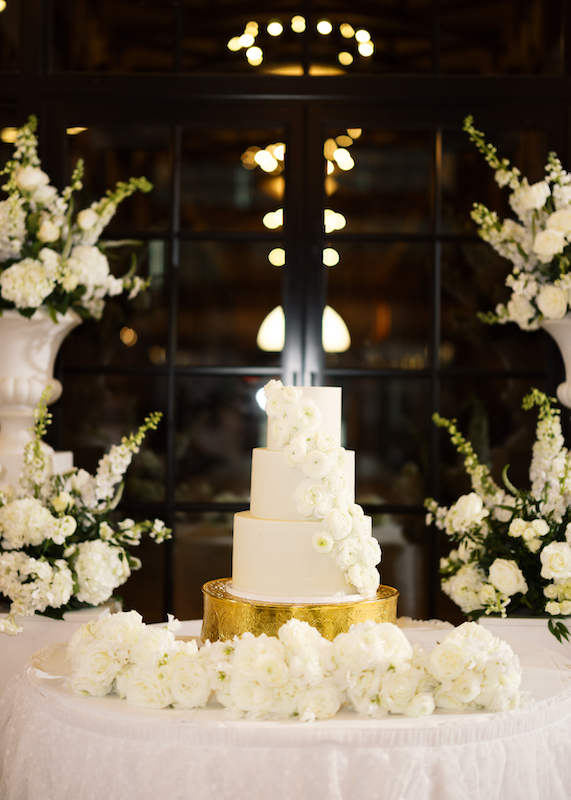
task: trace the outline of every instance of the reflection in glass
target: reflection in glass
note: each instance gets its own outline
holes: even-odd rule
[[[132,176],[145,176],[153,185],[153,190],[147,194],[136,193],[120,205],[115,216],[104,232],[110,239],[115,231],[129,232],[161,230],[167,229],[170,221],[170,197],[172,178],[172,158],[169,129],[165,127],[132,125],[90,126],[76,135],[68,136],[70,174],[78,159],[83,158],[85,163],[84,188],[79,194],[78,204],[84,208],[102,196],[118,182],[127,180]]]
[[[430,133],[425,131],[390,131],[350,128],[329,131],[324,146],[324,154],[328,165],[325,186],[328,210],[341,215],[347,223],[337,220],[345,233],[372,232],[424,232],[430,229],[430,213],[431,167],[432,155]]]
[[[171,72],[174,68],[174,4],[168,0],[59,0],[52,4],[53,60],[51,67],[54,71],[80,71],[126,73],[135,72]]]
[[[267,314],[281,302],[281,270],[273,268],[268,261],[268,245],[263,242],[183,242],[180,249],[179,288],[179,334],[177,363],[181,365],[246,365],[250,364],[271,365],[278,363],[279,355],[262,353],[256,342],[259,328]]]
[[[18,70],[18,65],[20,45],[20,3],[16,0],[10,0],[10,2],[5,2],[0,7],[0,72],[14,72]]]
[[[281,129],[232,129],[186,128],[183,133],[181,176],[181,230],[204,231],[262,231],[279,228],[283,223],[282,209],[285,185],[284,174],[285,146]]]
[[[225,502],[242,503],[246,508],[249,504],[251,453],[253,447],[265,445],[266,416],[256,401],[256,392],[267,383],[267,378],[226,378],[217,376],[205,377],[179,377],[177,385],[176,499],[185,502]]]
[[[326,361],[328,367],[348,367],[421,369],[427,366],[430,325],[430,283],[432,268],[432,249],[430,245],[395,242],[391,244],[383,243],[336,243],[341,256],[339,265],[328,271],[328,302],[341,316],[347,325],[351,339],[351,346],[346,353],[328,355]]]

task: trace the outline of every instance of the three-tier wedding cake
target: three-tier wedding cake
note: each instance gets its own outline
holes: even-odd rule
[[[355,453],[341,446],[341,389],[337,387],[303,387],[283,386],[280,381],[270,381],[265,388],[267,418],[267,448],[254,448],[252,458],[250,511],[237,512],[234,518],[232,578],[208,583],[204,586],[205,606],[203,638],[225,638],[245,630],[271,633],[276,625],[294,616],[335,632],[363,619],[394,620],[398,593],[390,587],[381,586],[377,565],[381,559],[381,548],[373,536],[371,519],[355,501]]]

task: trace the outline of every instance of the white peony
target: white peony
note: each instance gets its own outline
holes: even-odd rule
[[[554,319],[562,319],[567,312],[568,300],[567,294],[561,288],[551,285],[545,285],[540,291],[537,296],[536,301],[539,309],[545,318],[549,320]]]

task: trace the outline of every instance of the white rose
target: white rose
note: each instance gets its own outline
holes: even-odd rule
[[[528,522],[520,518],[516,518],[511,521],[508,530],[508,535],[514,538],[521,537],[529,524]]]
[[[37,233],[37,238],[43,242],[48,243],[57,241],[60,237],[61,231],[59,227],[50,220],[44,220],[41,225]]]
[[[123,687],[126,700],[129,704],[144,708],[164,708],[172,704],[173,699],[168,680],[161,670],[153,666],[145,667],[137,666],[128,676]]]
[[[556,211],[549,216],[546,222],[546,227],[561,231],[566,234],[571,232],[571,208],[566,208]]]
[[[534,317],[536,312],[534,308],[527,298],[523,294],[514,293],[507,304],[508,318],[525,329]]]
[[[99,215],[92,209],[84,209],[78,213],[77,218],[77,223],[80,228],[85,231],[89,230],[95,226],[99,219]]]
[[[70,683],[72,690],[79,694],[87,694],[98,697],[102,697],[111,692],[113,683],[122,663],[117,657],[112,643],[96,639],[86,644],[82,650],[81,657],[75,660],[75,668],[72,672]]]
[[[18,188],[23,191],[29,192],[33,192],[49,183],[49,176],[38,167],[28,166],[18,168],[15,178]]]
[[[528,587],[522,572],[515,561],[500,558],[496,558],[489,569],[489,581],[500,593],[509,596],[519,593],[523,593],[527,592]]]
[[[497,601],[497,592],[495,588],[490,584],[484,584],[480,589],[478,593],[478,598],[483,606],[495,605]]]
[[[394,713],[404,713],[405,709],[410,705],[417,691],[419,681],[422,676],[421,671],[407,665],[406,668],[387,671],[382,680],[381,693],[382,702],[389,712]]]
[[[231,675],[230,688],[230,698],[235,707],[241,711],[249,713],[252,716],[262,717],[268,714],[272,706],[272,692],[269,687],[239,672],[234,671]]]
[[[319,642],[323,638],[317,629],[306,622],[293,618],[281,626],[278,632],[278,636],[280,640],[286,647],[294,649]]]
[[[535,237],[532,248],[534,253],[538,256],[539,260],[544,263],[548,263],[552,260],[553,256],[562,252],[566,244],[566,239],[565,235],[562,231],[551,228],[547,228],[539,232]]]
[[[546,613],[555,616],[561,614],[561,607],[559,603],[555,601],[551,601],[545,604],[545,609]]]
[[[557,579],[564,580],[571,577],[571,546],[565,542],[554,542],[544,547],[540,554],[541,564],[542,562],[541,576],[549,580]]]
[[[405,709],[404,714],[410,717],[420,717],[432,715],[435,708],[435,703],[434,696],[428,692],[424,692],[416,695]]]
[[[543,287],[538,294],[536,300],[539,309],[546,319],[562,319],[567,312],[567,304],[568,300],[567,295],[563,290],[556,286],[548,285]]]
[[[461,643],[453,640],[446,639],[436,646],[428,657],[427,667],[431,674],[439,681],[450,681],[460,676],[466,669],[468,665],[470,656],[467,656],[464,648]]]
[[[462,532],[474,527],[481,525],[483,519],[489,515],[489,511],[483,507],[483,502],[479,495],[474,492],[461,496],[453,506],[451,506],[445,518],[445,528],[448,533]]]

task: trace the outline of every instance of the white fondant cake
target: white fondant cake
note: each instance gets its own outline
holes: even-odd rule
[[[230,593],[251,599],[279,602],[342,602],[375,595],[380,580],[376,565],[380,560],[380,547],[371,534],[371,520],[355,502],[355,454],[340,447],[341,423],[341,389],[337,387],[283,387],[280,381],[271,381],[266,387],[268,423],[267,448],[253,449],[250,511],[237,513],[234,518],[233,571]]]

